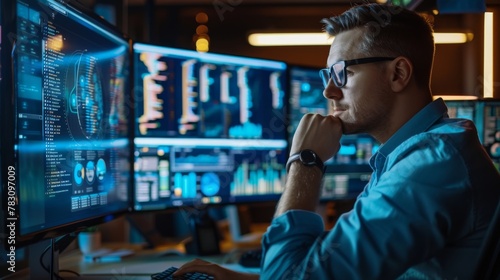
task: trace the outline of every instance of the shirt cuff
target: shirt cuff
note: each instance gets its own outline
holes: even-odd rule
[[[302,210],[288,210],[283,214],[273,219],[271,224],[266,233],[270,238],[278,237],[282,235],[295,234],[310,234],[316,236],[324,232],[324,224],[321,216],[316,213],[308,211]]]
[[[312,245],[320,235],[324,233],[324,224],[321,216],[313,212],[302,210],[289,210],[280,216],[276,217],[268,228],[262,239],[263,256],[261,266],[262,272],[268,275],[280,275],[283,269],[294,263],[299,263],[309,251]]]

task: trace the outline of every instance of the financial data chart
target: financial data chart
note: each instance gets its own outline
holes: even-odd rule
[[[473,121],[475,121],[476,113],[476,107],[477,101],[475,100],[449,100],[445,101],[445,102],[448,109],[448,116],[451,118],[458,118],[467,119]]]
[[[369,158],[378,150],[379,144],[375,139],[368,135],[344,135],[341,139],[341,147],[338,153],[331,159],[325,162],[327,168],[324,176],[321,200],[337,199],[354,198],[360,193],[368,182],[372,171],[369,165]],[[317,113],[323,115],[328,115],[330,108],[328,101],[323,95],[324,86],[319,76],[319,69],[309,67],[297,66],[290,66],[290,120],[288,129],[290,144],[293,138],[293,135],[303,115],[309,113]]]
[[[500,100],[496,99],[481,99],[477,100],[449,100],[445,101],[448,108],[448,114],[450,118],[459,118],[472,120],[475,123],[480,141],[496,167],[500,172]]]
[[[135,210],[161,209],[183,205],[246,202],[275,199],[280,195],[286,175],[284,165],[287,154],[287,133],[285,125],[286,109],[287,65],[282,62],[244,57],[199,52],[138,43],[134,43],[134,89],[136,109],[135,150]]]
[[[476,127],[477,125],[480,140],[495,165],[500,173],[500,100],[482,100],[477,102],[476,119]]]
[[[15,50],[13,54],[15,97],[16,135],[18,158],[19,188],[21,233],[25,234],[63,225],[114,212],[127,210],[129,203],[128,196],[130,163],[129,118],[126,104],[129,98],[128,89],[129,46],[128,41],[102,27],[86,15],[62,2],[49,0],[43,2],[27,0],[16,2],[17,20],[16,26],[17,34]]]

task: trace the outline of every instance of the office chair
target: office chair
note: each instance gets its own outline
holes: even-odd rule
[[[473,279],[478,280],[500,280],[500,203],[499,203],[487,231],[481,248],[478,262],[475,271]]]

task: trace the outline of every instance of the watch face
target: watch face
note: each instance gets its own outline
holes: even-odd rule
[[[300,159],[304,165],[316,165],[316,156],[313,151],[309,150],[303,150],[300,155]]]

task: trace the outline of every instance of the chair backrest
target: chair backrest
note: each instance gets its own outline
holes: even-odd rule
[[[495,212],[493,218],[485,236],[480,253],[479,259],[476,267],[474,280],[500,280],[500,203],[499,203]]]

